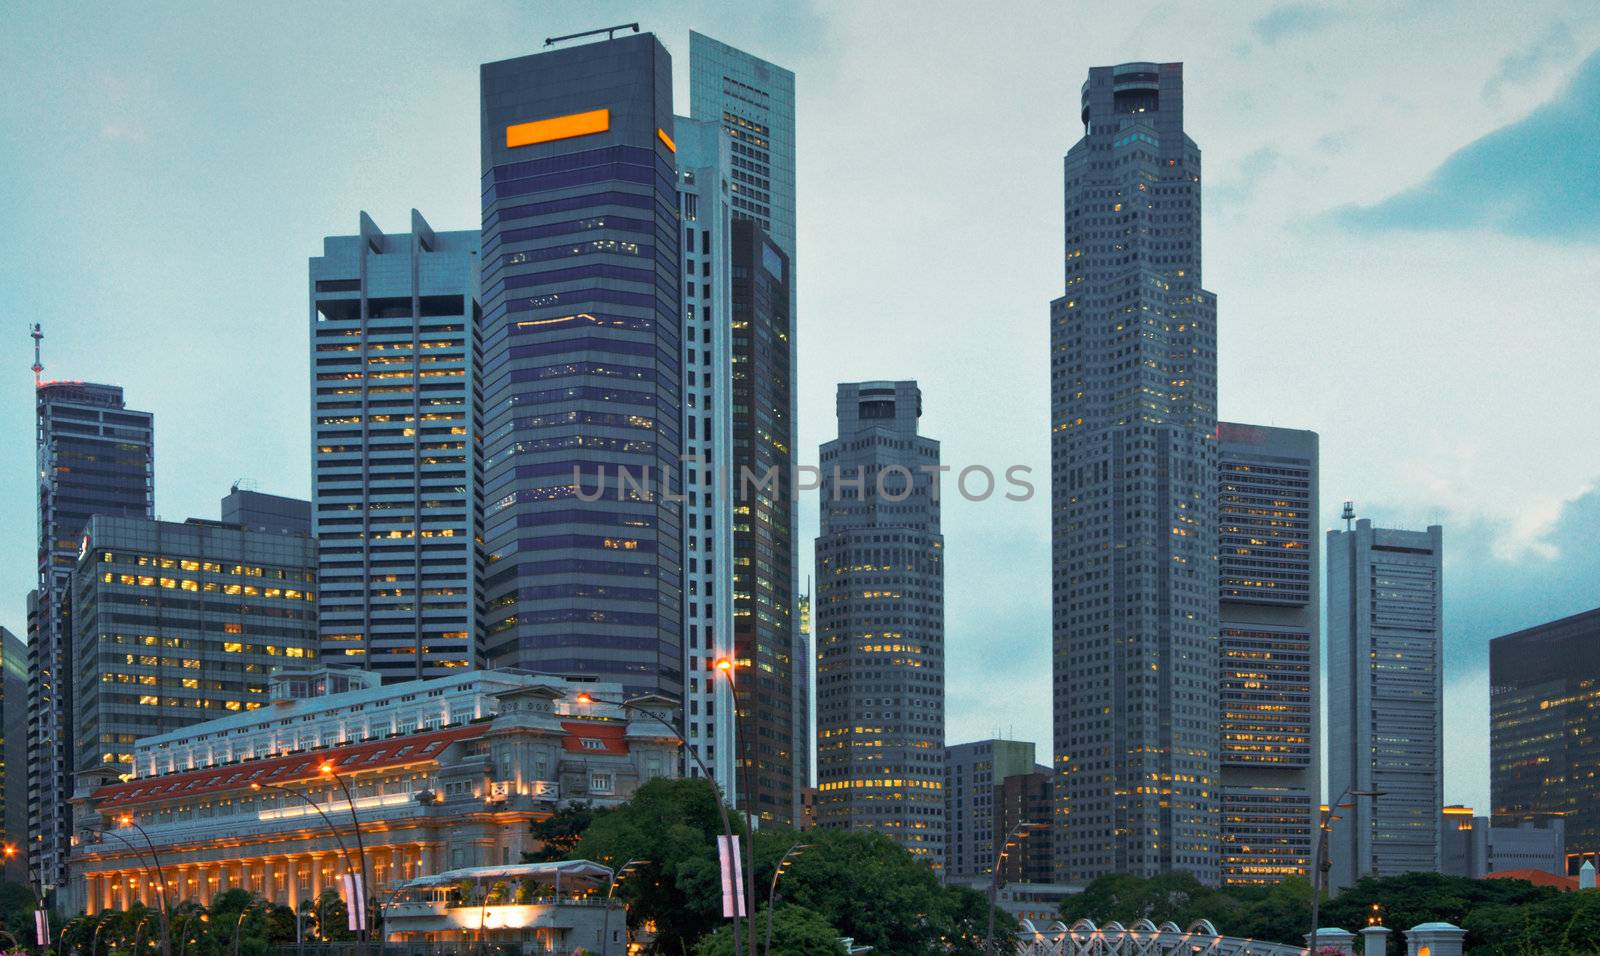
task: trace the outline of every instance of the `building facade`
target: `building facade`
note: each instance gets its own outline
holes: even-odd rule
[[[1435,525],[1422,532],[1379,528],[1362,518],[1350,530],[1327,532],[1328,660],[1328,796],[1335,804],[1346,791],[1379,792],[1380,797],[1358,797],[1338,813],[1330,834],[1331,887],[1345,887],[1367,873],[1384,876],[1439,869],[1438,816],[1442,801],[1443,755],[1442,669],[1442,529]]]
[[[818,784],[816,815],[819,826],[882,831],[931,866],[942,866],[944,855],[944,645],[943,544],[934,484],[939,458],[939,443],[918,433],[922,394],[914,381],[840,384],[837,397],[838,437],[821,446],[821,533],[816,542],[815,626],[817,663],[816,703]]]
[[[1289,876],[1308,877],[1321,797],[1320,716],[1321,601],[1318,513],[1318,438],[1314,432],[1226,422],[1219,422],[1217,504],[1220,684],[1220,881],[1225,884],[1275,883]]]
[[[482,463],[477,231],[437,232],[413,209],[410,233],[387,235],[363,211],[357,235],[325,237],[322,255],[309,261],[311,364],[313,526],[320,550],[320,633],[323,652],[331,661],[369,668],[390,681],[414,680],[479,665],[481,478]]]
[[[1537,820],[1549,814],[1563,815],[1566,842],[1575,854],[1595,859],[1600,853],[1600,712],[1600,608],[1498,637],[1490,641],[1490,784],[1493,818],[1498,827]]]
[[[0,877],[12,882],[28,883],[27,852],[29,848],[28,831],[28,752],[27,691],[28,669],[27,648],[24,642],[8,629],[0,627],[0,731],[4,732],[0,745],[0,803],[4,817],[0,822],[0,836],[5,842],[0,851]]]
[[[196,519],[181,523],[134,517],[95,516],[89,520],[72,586],[74,775],[104,770],[114,778],[133,773],[134,742],[267,704],[270,671],[287,663],[304,664],[317,658],[317,547],[314,539]]]
[[[220,510],[222,523],[242,526],[245,530],[264,531],[310,536],[314,535],[311,501],[269,494],[241,488],[235,484],[221,501]]]
[[[683,276],[670,57],[653,34],[629,34],[482,66],[483,271],[486,655],[491,665],[602,677],[636,692],[658,691],[677,698],[684,694],[681,497],[677,482],[682,464]]]
[[[734,502],[732,362],[730,146],[719,125],[680,117],[675,119],[680,216],[683,227],[684,362],[681,430],[686,461],[682,470],[683,506],[684,737],[688,746],[709,767],[726,794],[737,800],[741,782],[735,775],[737,746],[731,690],[712,668],[715,661],[734,656]],[[686,759],[685,774],[699,775],[697,763]]]
[[[1454,805],[1442,808],[1439,817],[1440,872],[1449,875],[1478,879],[1493,874],[1531,870],[1562,876],[1566,873],[1565,820],[1559,815],[1543,815],[1536,820],[1526,819],[1514,825],[1492,825],[1489,817],[1475,815],[1472,808]]]
[[[1219,762],[1216,569],[1216,302],[1201,286],[1201,151],[1184,132],[1183,71],[1180,63],[1130,63],[1092,68],[1081,92],[1084,133],[1065,158],[1065,294],[1051,303],[1053,649],[1055,766],[1061,777],[1057,879],[1083,883],[1110,871],[1148,875],[1183,868],[1210,884],[1219,880]]]
[[[71,831],[69,799],[74,748],[71,719],[73,678],[70,581],[80,553],[83,528],[93,515],[149,517],[153,510],[153,419],[150,414],[126,408],[121,387],[77,382],[40,382],[36,389],[36,431],[39,550],[37,589],[29,596],[28,721],[28,852],[34,884],[57,886],[65,882],[67,849]]]
[[[677,744],[652,719],[630,719],[619,707],[585,700],[618,700],[621,686],[517,673],[471,670],[442,678],[362,687],[326,696],[294,696],[325,675],[284,672],[274,684],[272,705],[140,741],[135,750],[133,779],[80,791],[80,821],[72,867],[74,897],[87,912],[156,902],[155,880],[121,827],[125,815],[144,830],[164,860],[169,902],[205,901],[225,889],[239,887],[291,908],[337,886],[346,869],[365,868],[372,899],[381,899],[405,881],[464,867],[512,864],[535,847],[529,826],[572,800],[612,807],[653,777],[675,775]],[[345,858],[341,847],[357,847],[351,814],[360,820],[365,851],[360,859]],[[670,720],[676,717],[675,705],[649,698],[639,702]]]
[[[963,880],[992,874],[997,836],[1003,805],[1002,784],[1010,778],[1030,774],[1035,766],[1035,748],[1033,742],[991,739],[944,747],[945,852],[944,875],[947,880]]]

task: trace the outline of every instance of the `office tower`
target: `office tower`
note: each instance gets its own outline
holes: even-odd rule
[[[1001,859],[1000,877],[1003,884],[1050,884],[1054,871],[1052,824],[1055,816],[1055,773],[1050,766],[1035,765],[1028,773],[1007,775],[995,789],[994,832],[1009,838],[1005,857]]]
[[[944,878],[948,880],[967,880],[992,874],[997,839],[1006,835],[995,832],[1000,815],[1000,786],[1008,778],[1028,775],[1035,768],[1035,745],[1031,742],[1007,740],[996,738],[944,747],[944,789],[945,842]]]
[[[1215,492],[1216,298],[1201,287],[1200,151],[1184,132],[1182,63],[1129,63],[1091,69],[1081,95],[1084,134],[1065,158],[1065,295],[1051,303],[1053,649],[1055,766],[1061,777],[1057,880],[1081,884],[1110,871],[1147,875],[1181,868],[1212,884],[1218,880],[1218,726]]]
[[[36,385],[36,429],[39,550],[38,586],[29,596],[28,719],[28,819],[30,869],[34,884],[64,885],[71,823],[68,799],[71,794],[73,661],[71,656],[70,579],[78,557],[84,527],[92,515],[149,517],[153,508],[153,419],[149,413],[126,409],[121,387],[69,381],[42,381]]]
[[[1564,815],[1566,847],[1573,856],[1600,860],[1600,608],[1497,637],[1490,642],[1490,792],[1494,822],[1499,826],[1537,820],[1551,814]]]
[[[817,653],[817,823],[823,826],[882,831],[934,868],[942,866],[944,853],[943,740],[944,643],[943,550],[937,493],[938,442],[918,434],[922,395],[914,381],[840,384],[837,395],[838,437],[821,446],[821,533],[816,542],[815,624]]]
[[[0,876],[10,882],[27,883],[28,817],[28,691],[27,646],[9,630],[0,626],[0,730],[4,733],[0,747],[0,812],[4,812],[0,826],[0,833],[9,851],[1,862]]]
[[[1345,887],[1368,873],[1382,876],[1439,869],[1438,815],[1442,802],[1442,529],[1435,525],[1422,532],[1377,528],[1363,518],[1348,530],[1327,532],[1328,664],[1328,797],[1335,804],[1346,791],[1379,792],[1381,797],[1356,796],[1350,807],[1339,809],[1330,834],[1331,887]]]
[[[1536,819],[1526,819],[1514,824],[1492,824],[1489,817],[1475,815],[1472,808],[1456,805],[1443,807],[1439,815],[1440,873],[1478,880],[1490,874],[1518,874],[1533,871],[1544,874],[1566,875],[1565,820],[1561,814],[1545,814]]]
[[[797,653],[793,660],[795,679],[796,738],[799,743],[796,748],[796,820],[800,820],[801,791],[815,786],[814,764],[815,740],[814,715],[814,677],[812,672],[814,664],[811,619],[811,581],[808,575],[805,592],[796,600],[797,638]]]
[[[253,530],[202,519],[179,523],[139,517],[94,516],[89,522],[72,584],[74,640],[74,775],[104,769],[113,779],[130,773],[135,741],[267,704],[268,676],[275,667],[312,661],[317,657],[317,542],[308,536]]]
[[[310,536],[313,532],[310,501],[240,489],[236,483],[219,503],[222,523],[240,525],[248,530],[269,531]]]
[[[730,146],[719,125],[675,117],[679,213],[683,226],[684,337],[681,432],[686,462],[681,474],[683,508],[684,734],[687,746],[695,750],[730,798],[737,798],[743,781],[735,775],[737,743],[731,695],[727,683],[710,670],[715,661],[734,656],[733,408],[731,342],[732,221],[729,206]],[[699,775],[699,767],[686,753],[684,775]]]
[[[652,34],[631,34],[484,65],[481,70],[483,183],[483,307],[485,438],[486,655],[491,665],[595,676],[640,692],[683,693],[680,473],[683,303],[670,56]]]
[[[748,470],[753,480],[735,485],[735,639],[739,661],[758,677],[755,693],[743,695],[742,723],[749,729],[754,787],[749,806],[766,821],[787,823],[796,818],[800,790],[808,777],[812,741],[803,718],[803,676],[796,673],[808,655],[794,622],[798,549],[793,488],[795,419],[795,88],[794,73],[699,33],[690,32],[691,115],[720,129],[729,145],[729,198],[735,225],[733,248],[733,422],[735,482]],[[764,486],[759,480],[776,468],[777,483]]]
[[[409,234],[385,235],[363,211],[357,235],[325,237],[322,256],[309,259],[312,349],[313,527],[320,544],[319,624],[322,653],[330,662],[366,667],[392,682],[438,676],[482,663],[479,631],[481,558],[476,543],[482,523],[478,305],[478,232],[437,232],[413,209]]]
[[[1218,423],[1217,551],[1218,555],[1220,686],[1220,880],[1225,884],[1275,883],[1289,876],[1308,877],[1320,796],[1320,565],[1315,517],[1318,513],[1318,438],[1314,432],[1226,422]]]

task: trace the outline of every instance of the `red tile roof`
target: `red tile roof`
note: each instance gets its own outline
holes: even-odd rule
[[[625,727],[620,724],[609,724],[584,721],[564,721],[560,724],[565,732],[562,739],[563,748],[566,752],[625,755],[629,752],[625,737]]]
[[[466,724],[435,731],[411,734],[276,757],[139,779],[98,788],[92,795],[100,811],[197,794],[247,789],[252,783],[280,785],[319,777],[321,764],[331,760],[340,775],[433,761],[448,744],[484,735],[486,724]]]
[[[1485,879],[1515,879],[1528,881],[1536,886],[1547,886],[1565,890],[1576,890],[1578,886],[1578,878],[1555,874],[1533,868],[1526,868],[1486,874]]]

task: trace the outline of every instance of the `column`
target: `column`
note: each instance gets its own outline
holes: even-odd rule
[[[398,847],[391,847],[389,853],[389,878],[392,884],[398,885],[406,880],[402,850]]]
[[[287,855],[286,859],[287,875],[287,888],[286,886],[288,904],[291,909],[297,909],[299,900],[299,881],[298,876],[302,858],[294,855]]]
[[[311,880],[312,896],[313,900],[319,900],[322,894],[323,886],[322,856],[318,854],[310,854],[312,870]]]

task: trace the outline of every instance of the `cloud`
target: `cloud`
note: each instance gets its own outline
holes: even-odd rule
[[[1252,22],[1252,26],[1258,36],[1264,43],[1271,45],[1283,38],[1318,32],[1338,18],[1334,9],[1306,3],[1292,3],[1277,8]]]
[[[1600,171],[1600,113],[1594,106],[1600,99],[1600,50],[1588,56],[1564,90],[1523,119],[1492,132],[1456,151],[1420,184],[1370,206],[1344,207],[1331,214],[1337,223],[1358,232],[1487,230],[1507,235],[1537,238],[1600,241],[1600,191],[1593,186]]]
[[[1504,86],[1519,84],[1538,78],[1548,67],[1566,61],[1578,51],[1569,25],[1558,19],[1530,46],[1506,55],[1483,88],[1483,97],[1490,102],[1497,101]]]

